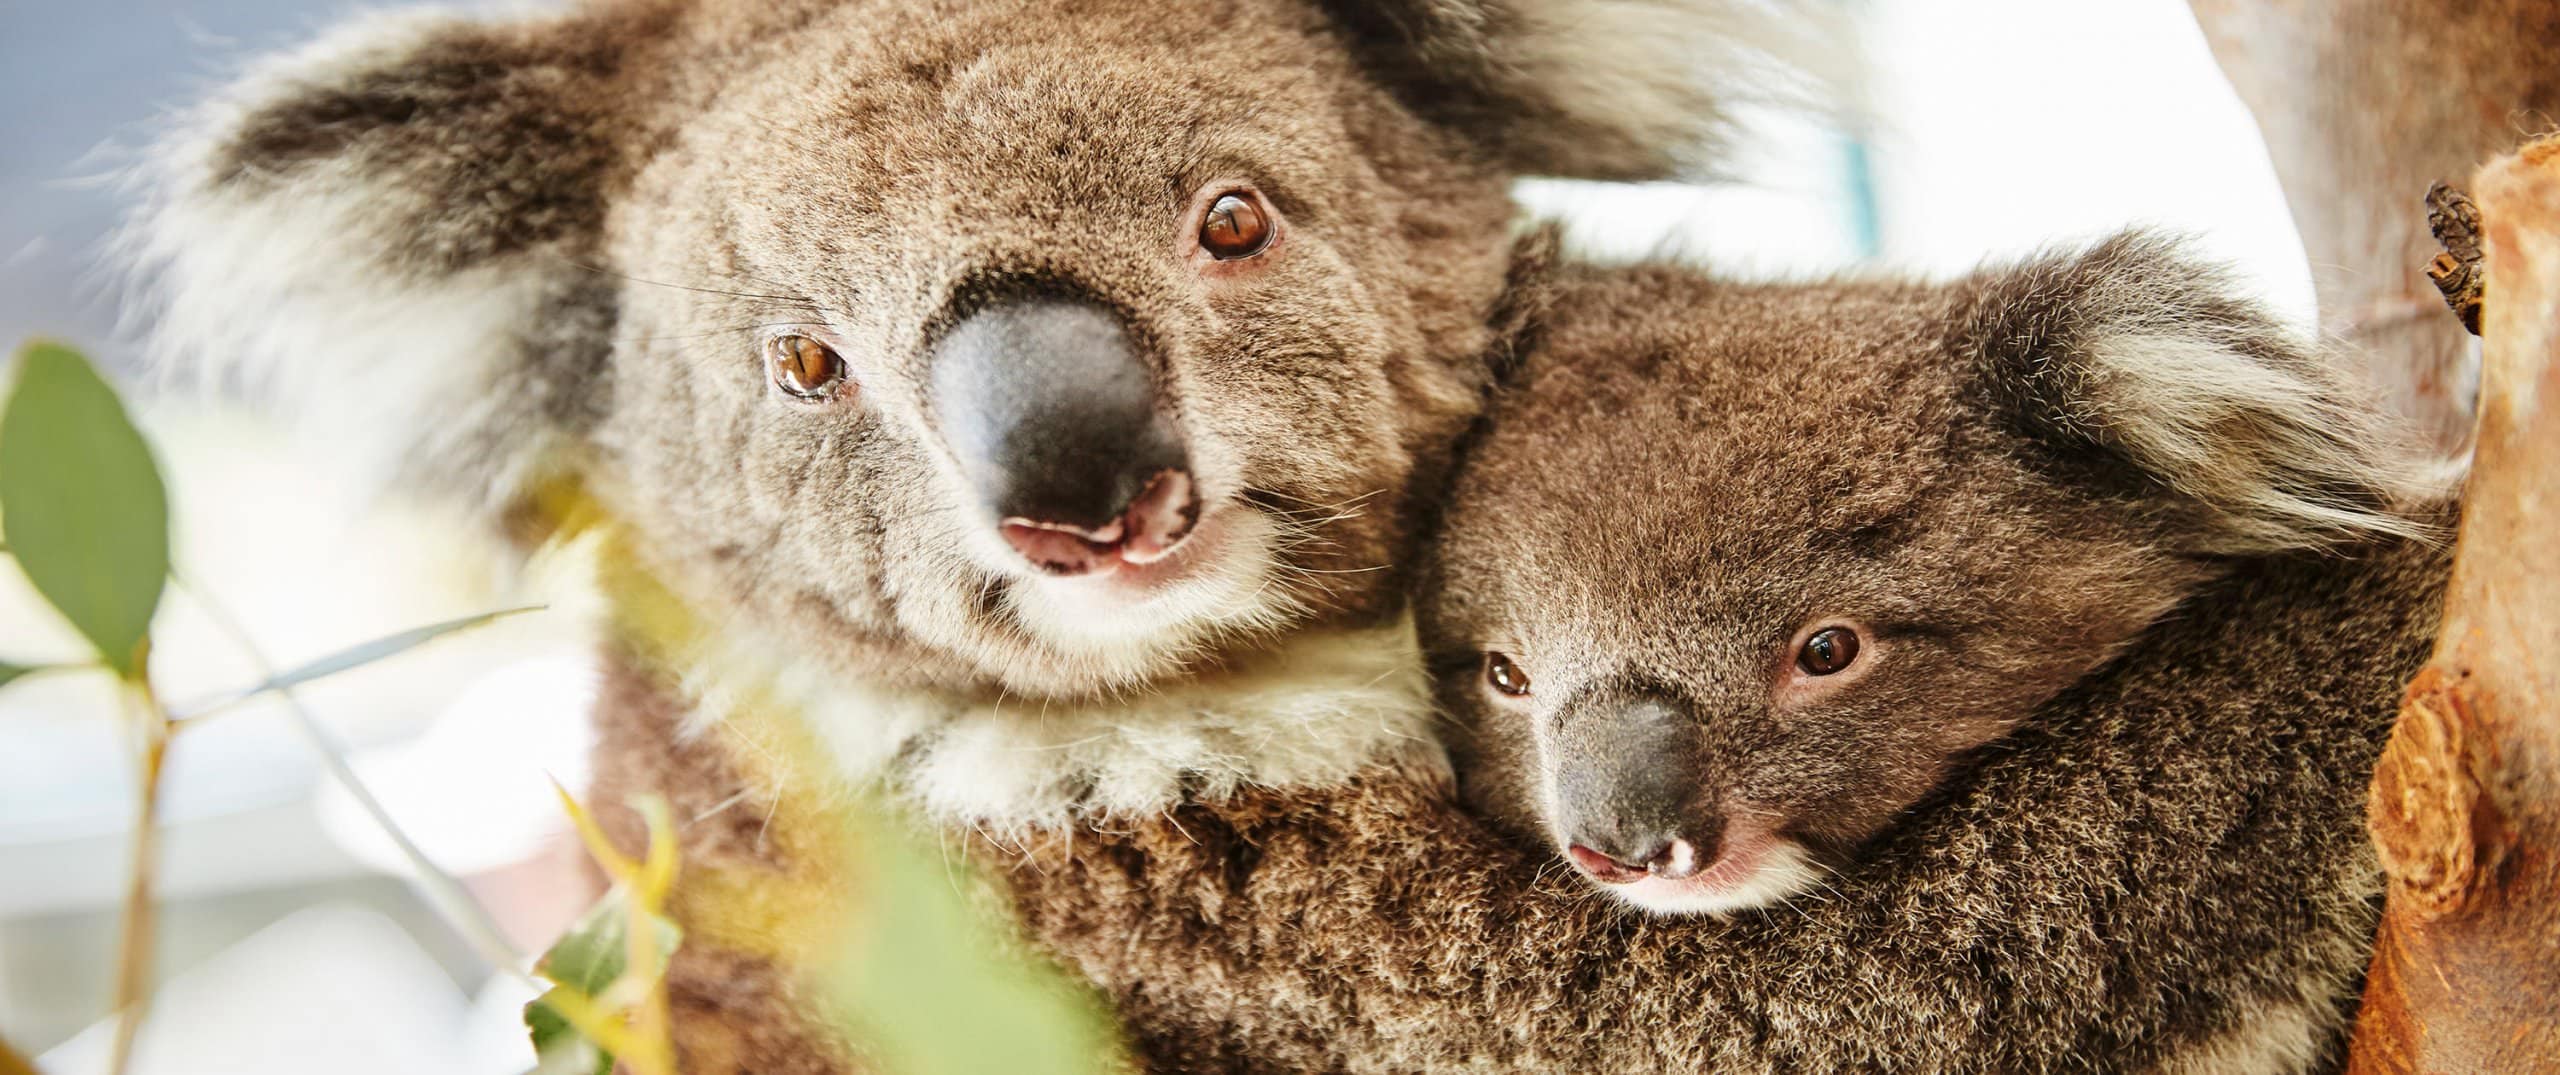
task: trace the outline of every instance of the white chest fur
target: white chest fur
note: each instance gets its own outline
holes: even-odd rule
[[[1015,698],[979,698],[870,687],[803,666],[780,668],[741,645],[728,658],[705,662],[686,679],[699,732],[758,703],[778,706],[805,723],[843,776],[858,784],[884,786],[937,822],[1015,834],[1069,823],[1159,813],[1187,799],[1215,799],[1248,787],[1315,787],[1344,780],[1366,767],[1390,763],[1445,776],[1449,766],[1433,727],[1427,681],[1409,623],[1354,631],[1306,633],[1248,664],[1103,701],[1067,703]]]

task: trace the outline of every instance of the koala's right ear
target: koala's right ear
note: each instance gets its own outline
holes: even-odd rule
[[[2162,493],[2179,551],[2197,555],[2232,555],[2335,546],[2375,535],[2427,538],[2433,531],[2406,513],[2439,503],[2454,473],[2428,464],[2407,436],[2339,366],[2286,331],[2220,268],[2185,255],[2171,239],[2128,231],[2080,252],[2044,256],[2017,267],[1987,270],[1959,286],[1954,343],[1998,412],[2054,456]]]
[[[603,402],[615,288],[590,269],[610,189],[620,177],[627,121],[610,111],[632,30],[583,18],[480,22],[437,14],[359,18],[302,49],[255,63],[237,83],[179,120],[136,175],[144,202],[118,240],[152,309],[154,357],[208,380],[266,395],[336,455],[383,484],[423,485],[500,509],[561,466]]]
[[[1319,0],[1347,34],[1364,65],[1419,114],[1466,134],[1509,168],[1522,174],[1639,181],[1708,172],[1724,157],[1735,105],[1748,102],[1835,105],[1854,63],[1849,34],[1835,5],[1783,0]]]

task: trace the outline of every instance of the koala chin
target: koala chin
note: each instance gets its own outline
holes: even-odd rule
[[[1814,892],[1880,834],[1925,813],[1948,779],[2022,723],[2072,713],[2072,691],[2147,635],[2222,614],[2214,604],[2181,605],[2271,554],[2428,537],[2428,526],[2406,513],[2439,503],[2444,485],[2336,372],[2233,297],[2228,281],[2154,237],[2126,233],[2087,250],[1933,289],[1907,285],[1787,287],[1708,283],[1667,268],[1567,276],[1520,382],[1503,393],[1450,498],[1424,609],[1445,705],[1466,718],[1471,793],[1622,901],[1655,914],[1730,914]],[[2177,719],[2197,702],[2183,690],[2152,702],[2124,698],[2128,719]]]

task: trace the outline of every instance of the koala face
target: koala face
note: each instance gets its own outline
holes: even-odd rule
[[[1668,268],[1582,274],[1557,285],[1546,327],[1457,480],[1419,610],[1444,705],[1466,726],[1470,793],[1554,846],[1594,881],[1636,906],[1663,913],[1718,913],[1768,904],[1807,888],[1943,782],[1954,767],[2103,662],[2232,558],[2411,529],[2386,506],[2422,494],[2368,410],[2213,274],[2138,236],[1941,287],[1892,284],[1734,287]]]
[[[598,435],[622,482],[622,512],[721,594],[804,639],[840,639],[937,664],[940,680],[991,681],[1015,693],[1072,694],[1124,686],[1283,625],[1377,614],[1398,590],[1391,569],[1408,540],[1403,494],[1476,407],[1482,304],[1500,285],[1510,212],[1499,173],[1452,135],[1405,114],[1343,56],[1314,50],[1324,28],[1283,4],[1238,5],[1213,33],[1138,6],[1100,10],[1032,36],[1016,32],[1026,13],[1001,4],[899,17],[848,8],[801,32],[832,50],[789,50],[747,67],[637,180],[631,204],[611,223],[611,260],[637,278],[707,285],[697,290],[626,286],[613,407]]]
[[[1375,618],[1398,603],[1411,504],[1480,402],[1486,313],[1501,291],[1512,220],[1504,186],[1522,172],[1620,178],[1667,175],[1712,142],[1725,93],[1702,75],[1753,81],[1756,34],[1721,0],[1674,3],[996,2],[651,0],[513,20],[394,14],[354,21],[302,51],[264,62],[192,114],[158,153],[130,253],[157,286],[163,350],[261,388],[320,427],[333,455],[367,457],[395,485],[461,495],[501,514],[560,480],[592,492],[690,603],[836,672],[981,696],[1099,697],[1221,661],[1280,628]]]

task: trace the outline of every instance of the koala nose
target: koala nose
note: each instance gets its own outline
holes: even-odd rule
[[[1576,866],[1597,880],[1623,884],[1649,876],[1675,879],[1690,876],[1714,861],[1722,826],[1714,814],[1695,805],[1706,797],[1696,722],[1680,702],[1655,692],[1605,690],[1567,702],[1558,735],[1548,748],[1553,771],[1555,826]]]
[[[1609,884],[1625,884],[1650,876],[1672,881],[1692,876],[1716,856],[1712,846],[1702,852],[1698,845],[1685,838],[1656,836],[1631,846],[1601,837],[1591,837],[1599,846],[1578,839],[1568,846],[1569,856],[1578,868],[1595,879]],[[1623,845],[1638,848],[1630,854],[1615,849]]]
[[[932,347],[930,388],[935,419],[964,476],[1011,546],[1036,568],[1055,575],[1079,575],[1162,559],[1183,543],[1201,511],[1183,439],[1158,390],[1150,364],[1121,316],[1093,302],[1045,298],[999,301],[974,310],[951,325]]]

